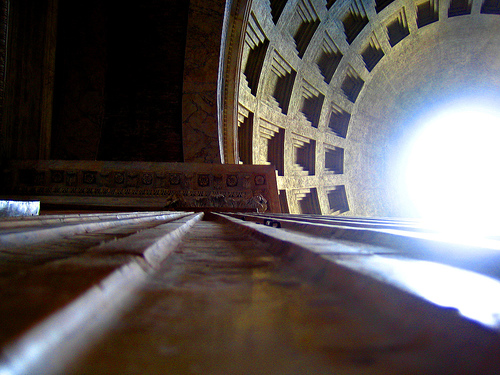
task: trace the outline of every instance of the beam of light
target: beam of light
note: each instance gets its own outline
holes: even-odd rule
[[[341,264],[415,294],[437,305],[458,310],[463,316],[496,329],[500,329],[500,301],[497,297],[500,293],[500,282],[492,278],[472,272],[444,265],[426,261],[394,259],[382,256],[374,256],[357,259],[349,258],[335,260]]]
[[[500,235],[500,113],[487,108],[461,108],[442,112],[428,121],[417,136],[411,148],[404,177],[409,198],[422,218],[434,229],[463,238]]]

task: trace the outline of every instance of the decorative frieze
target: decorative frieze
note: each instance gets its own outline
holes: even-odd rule
[[[274,168],[266,166],[220,165],[198,164],[119,162],[19,161],[13,162],[3,177],[2,195],[14,196],[37,197],[43,201],[55,201],[49,197],[63,197],[66,204],[74,204],[76,198],[85,197],[85,204],[115,205],[117,199],[131,206],[144,205],[143,199],[153,199],[164,208],[211,207],[251,209],[260,201],[263,210],[264,202],[272,210],[279,210]]]

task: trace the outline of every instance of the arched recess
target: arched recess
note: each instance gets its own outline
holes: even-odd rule
[[[226,163],[238,163],[239,158],[238,151],[238,92],[240,83],[241,57],[248,18],[253,0],[227,0],[220,59],[218,89],[218,109],[219,137],[221,148],[222,160]]]

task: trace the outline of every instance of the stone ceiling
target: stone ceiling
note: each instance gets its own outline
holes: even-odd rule
[[[226,158],[245,163],[276,165],[282,206],[291,213],[338,214],[369,216],[406,216],[412,213],[404,208],[404,195],[395,189],[394,182],[398,177],[398,165],[403,146],[415,129],[414,120],[440,103],[476,96],[486,101],[499,91],[500,45],[494,36],[498,35],[500,9],[492,2],[452,0],[448,2],[403,0],[387,1],[348,1],[293,0],[292,1],[253,1],[247,15],[242,41],[239,80],[227,84],[237,86],[234,97],[237,108],[237,129],[226,123],[227,132],[237,133],[238,147],[234,152],[226,150]]]

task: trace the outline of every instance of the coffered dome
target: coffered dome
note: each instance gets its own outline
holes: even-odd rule
[[[238,45],[230,47],[239,51],[238,58],[226,70],[235,74],[237,79],[226,79],[224,128],[225,140],[224,151],[226,162],[273,164],[277,170],[281,204],[286,213],[341,214],[368,216],[406,216],[411,214],[404,206],[405,196],[396,187],[403,148],[417,127],[416,120],[432,109],[459,100],[494,100],[500,86],[500,41],[496,37],[500,30],[500,8],[492,1],[422,1],[400,0],[388,1],[256,0],[248,4]]]

